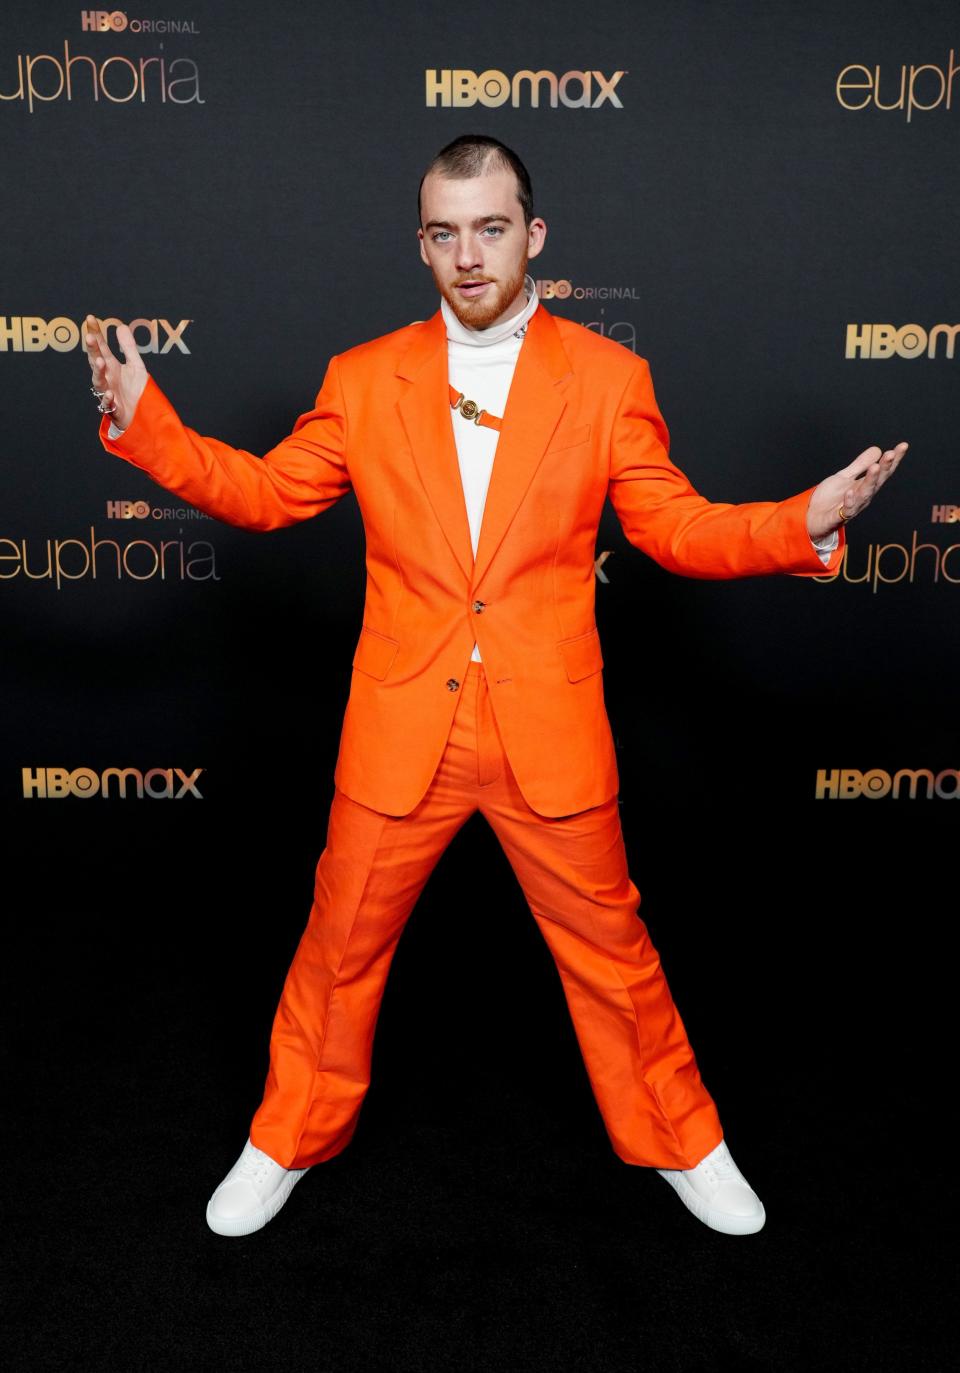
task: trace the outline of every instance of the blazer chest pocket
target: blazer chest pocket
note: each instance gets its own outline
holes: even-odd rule
[[[551,453],[580,445],[590,439],[591,427],[589,422],[579,426],[571,428],[566,428],[557,433],[547,449],[546,453]]]
[[[580,680],[601,670],[603,663],[601,647],[598,631],[594,628],[585,634],[561,641],[557,645],[563,658],[568,678],[572,682]]]
[[[385,677],[395,657],[399,647],[399,642],[366,627],[362,625],[361,634],[352,661],[352,667],[380,681]]]

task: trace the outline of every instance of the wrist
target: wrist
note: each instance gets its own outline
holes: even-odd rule
[[[812,498],[807,507],[806,514],[806,526],[809,537],[813,540],[826,539],[837,531],[841,524],[837,504],[826,506],[822,498]]]

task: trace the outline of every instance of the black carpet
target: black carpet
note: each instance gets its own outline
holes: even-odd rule
[[[781,881],[767,907],[706,850],[677,877],[668,824],[643,857],[624,816],[647,919],[737,1161],[766,1204],[769,1222],[757,1237],[725,1238],[698,1223],[654,1171],[626,1166],[612,1153],[591,1094],[555,971],[495,841],[479,820],[470,823],[443,857],[400,943],[377,1030],[373,1083],[355,1140],[338,1159],[309,1171],[273,1223],[246,1239],[221,1239],[205,1227],[205,1200],[239,1153],[262,1088],[272,1010],[308,908],[314,853],[309,832],[286,834],[283,871],[274,866],[279,836],[245,835],[229,849],[192,851],[174,818],[162,840],[111,825],[109,842],[76,844],[47,810],[52,871],[34,876],[11,920],[4,1145],[7,1367],[28,1370],[513,1370],[938,1370],[951,1368],[952,1231],[946,1211],[952,1132],[941,1111],[952,1095],[941,1046],[949,1009],[928,947],[920,963],[902,925],[905,874],[893,866],[843,906],[829,881],[814,905],[802,882]],[[803,933],[814,911],[832,958],[813,957]]]

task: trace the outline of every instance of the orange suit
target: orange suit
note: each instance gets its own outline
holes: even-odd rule
[[[669,569],[692,577],[724,578],[777,572],[816,575],[834,569],[843,553],[844,533],[826,568],[811,545],[804,520],[812,488],[781,502],[711,503],[698,494],[668,456],[668,432],[657,407],[647,363],[616,344],[538,307],[529,322],[505,410],[474,560],[453,434],[442,314],[332,358],[313,409],[262,459],[187,428],[151,377],[128,429],[115,441],[101,424],[102,443],[202,511],[245,528],[267,530],[312,517],[354,489],[366,532],[367,591],[334,778],[335,792],[311,915],[287,979],[274,1022],[266,1093],[250,1127],[253,1142],[286,1167],[304,1167],[336,1154],[351,1137],[368,1082],[373,1032],[389,964],[405,920],[442,850],[471,812],[479,808],[494,827],[555,957],[597,1101],[614,1148],[627,1161],[666,1168],[693,1167],[721,1138],[720,1126],[637,907],[640,895],[627,874],[616,799],[620,781],[602,690],[602,654],[594,617],[596,528],[608,493],[629,541]],[[469,661],[476,640],[483,664]]]

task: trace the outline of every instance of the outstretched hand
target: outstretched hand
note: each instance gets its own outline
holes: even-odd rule
[[[104,413],[110,413],[118,428],[124,429],[129,426],[148,378],[148,374],[129,327],[122,323],[117,326],[117,337],[126,359],[123,363],[113,354],[99,320],[94,315],[88,315],[84,322],[84,334],[87,357],[90,364],[93,388],[100,396],[100,403]]]
[[[849,465],[823,480],[813,492],[807,509],[807,529],[812,539],[825,537],[865,509],[879,489],[895,471],[908,447],[907,442],[900,442],[895,448],[885,451],[876,446],[869,448],[856,457]]]

